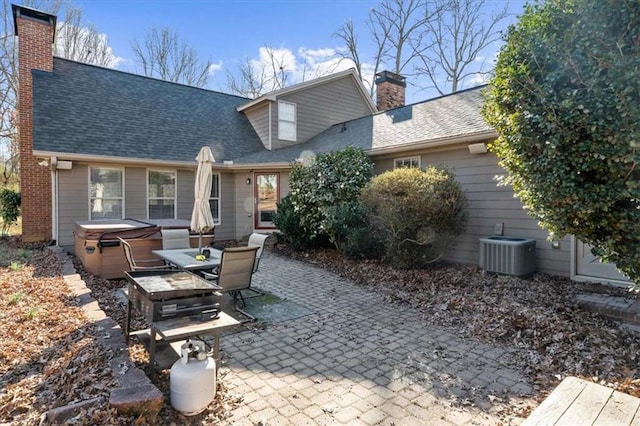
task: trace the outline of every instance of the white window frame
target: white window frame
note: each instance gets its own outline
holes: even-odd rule
[[[150,200],[173,200],[174,212],[173,219],[177,219],[177,207],[178,177],[177,170],[173,169],[147,169],[146,178],[146,196],[147,216],[147,220],[153,220],[150,216]],[[149,190],[150,180],[150,174],[155,172],[160,173],[172,173],[174,177],[174,197],[150,197]]]
[[[214,197],[210,195],[209,199],[209,203],[216,202],[217,206],[218,218],[214,217],[214,225],[220,225],[221,223],[221,174],[214,172],[212,174],[213,179],[212,180],[212,194],[214,189],[214,186],[217,179],[217,192],[218,196]],[[213,216],[213,209],[212,214]]]
[[[394,169],[404,167],[410,167],[421,168],[421,157],[419,156],[411,156],[413,157],[408,157],[398,158],[394,159]]]
[[[293,141],[297,141],[297,105],[294,103],[280,100],[278,103],[278,138],[281,140]],[[293,119],[284,118],[280,107],[285,105],[292,106],[293,108]],[[289,131],[288,125],[293,127],[292,135],[288,134],[288,131],[284,131],[286,126]]]
[[[100,199],[119,200],[121,201],[121,215],[120,219],[123,219],[125,216],[125,175],[124,168],[120,167],[100,166],[88,166],[88,174],[87,178],[88,182],[88,220],[109,220],[108,218],[94,219],[92,216],[92,199],[98,199],[98,197],[91,197],[92,171],[96,169],[114,170],[120,172],[121,176],[121,182],[122,186],[121,191],[122,197],[100,197]]]

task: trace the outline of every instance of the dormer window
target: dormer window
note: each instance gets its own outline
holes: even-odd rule
[[[296,104],[284,101],[278,101],[278,138],[282,140],[292,141],[296,141]]]

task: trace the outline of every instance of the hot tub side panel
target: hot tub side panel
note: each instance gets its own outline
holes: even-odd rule
[[[74,253],[80,260],[85,270],[94,275],[107,279],[123,278],[125,271],[129,270],[123,249],[117,237],[125,238],[132,246],[134,258],[141,260],[156,259],[150,251],[161,248],[162,244],[159,227],[152,225],[147,227],[143,224],[138,228],[114,229],[114,225],[108,226],[105,222],[105,227],[101,229],[98,224],[78,223],[74,230]],[[159,260],[158,265],[162,264]]]

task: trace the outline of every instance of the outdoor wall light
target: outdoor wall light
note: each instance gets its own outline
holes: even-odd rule
[[[487,152],[487,148],[485,144],[483,143],[474,143],[476,144],[472,144],[468,145],[469,152],[472,154],[483,154]]]
[[[246,182],[246,185],[251,185],[251,179],[252,178],[248,177],[245,182]]]

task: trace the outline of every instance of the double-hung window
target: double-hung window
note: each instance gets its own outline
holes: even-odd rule
[[[284,101],[278,101],[278,138],[282,140],[295,141],[297,137],[296,126],[296,104]]]
[[[212,173],[212,185],[211,192],[209,200],[210,209],[214,220],[214,224],[219,225],[220,223],[220,175],[217,173]]]
[[[123,206],[124,202],[123,170],[118,168],[94,167],[90,167],[90,181],[89,185],[90,209],[90,220],[115,219],[122,219],[124,210]]]
[[[399,158],[394,160],[394,168],[400,168],[404,167],[411,168],[409,167],[419,168],[421,167],[420,162],[420,156],[417,156],[413,157]]]
[[[147,192],[148,206],[148,219],[172,219],[176,218],[176,171],[148,170],[148,188]]]

